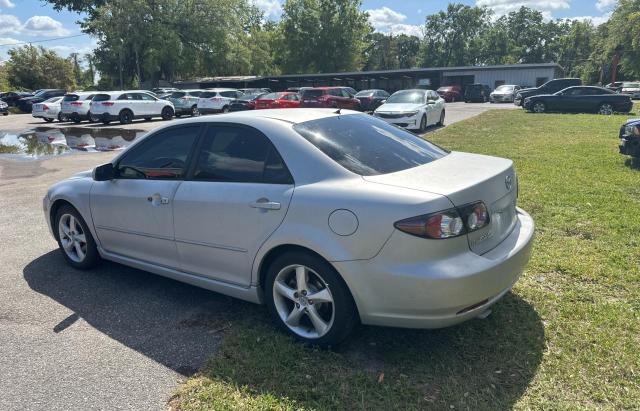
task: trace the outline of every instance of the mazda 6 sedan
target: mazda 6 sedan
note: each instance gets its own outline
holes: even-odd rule
[[[445,150],[406,131],[374,117],[352,111],[329,109],[298,109],[242,112],[177,121],[155,130],[126,149],[110,162],[51,186],[44,199],[44,215],[67,263],[78,269],[90,269],[103,258],[256,303],[264,303],[282,328],[302,341],[322,346],[335,345],[344,339],[358,322],[372,325],[417,328],[442,328],[488,314],[488,308],[512,288],[528,262],[534,231],[533,219],[516,205],[518,187],[512,160]]]

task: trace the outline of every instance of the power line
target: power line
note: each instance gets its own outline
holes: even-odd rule
[[[69,36],[55,38],[42,40],[28,41],[15,43],[1,44],[0,43],[0,47],[7,46],[12,46],[25,45],[35,43],[39,43],[48,42],[66,39],[74,38],[83,36],[87,36],[89,34],[83,33],[81,34],[80,34]]]

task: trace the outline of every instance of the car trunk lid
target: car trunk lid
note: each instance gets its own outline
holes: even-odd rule
[[[469,248],[479,254],[483,254],[496,246],[509,235],[515,225],[517,218],[515,207],[517,194],[517,183],[512,161],[507,159],[457,152],[453,152],[440,159],[421,166],[390,174],[364,177],[367,181],[418,190],[446,196],[457,207],[477,201],[483,201],[490,213],[490,223],[487,227],[468,234]]]

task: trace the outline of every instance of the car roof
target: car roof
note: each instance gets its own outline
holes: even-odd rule
[[[208,88],[202,91],[214,91],[218,92],[223,91],[239,91],[238,89],[230,88]]]
[[[203,116],[189,119],[184,121],[194,122],[231,121],[238,121],[249,120],[257,118],[276,120],[292,124],[296,124],[319,119],[351,114],[363,114],[359,112],[351,110],[337,110],[333,108],[298,108],[296,109],[274,109],[256,110],[232,112],[215,116]]]

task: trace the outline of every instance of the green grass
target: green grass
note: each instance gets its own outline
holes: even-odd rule
[[[449,149],[513,158],[519,175],[520,189],[519,205],[531,213],[538,227],[532,259],[516,288],[494,307],[494,312],[487,320],[477,320],[443,330],[405,330],[369,327],[359,327],[353,338],[334,352],[303,346],[278,332],[262,308],[244,304],[232,315],[226,314],[231,323],[218,350],[202,370],[179,388],[169,405],[178,409],[237,409],[241,410],[302,409],[471,409],[630,409],[638,407],[640,396],[640,171],[617,152],[619,126],[628,116],[528,114],[518,110],[495,110],[428,135],[430,139]]]

